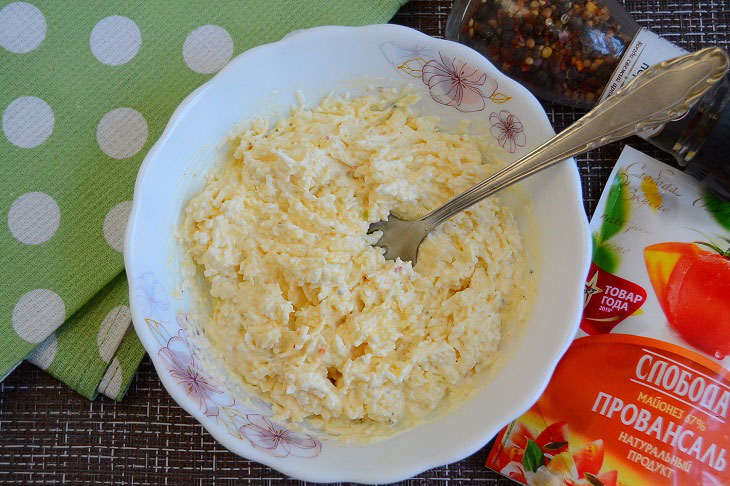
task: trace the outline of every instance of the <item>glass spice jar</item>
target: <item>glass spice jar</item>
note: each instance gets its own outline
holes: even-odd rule
[[[640,28],[625,10],[594,1],[538,0],[490,0],[456,1],[447,28],[447,38],[461,42],[482,53],[507,75],[520,82],[540,98],[573,106],[588,108],[594,105],[601,96],[626,49]]]
[[[520,82],[538,97],[550,101],[587,109],[613,94],[618,89],[648,67],[667,59],[682,55],[686,51],[640,26],[615,0],[455,0],[446,28],[446,38],[468,45],[483,54],[499,69],[512,78]],[[730,80],[727,76],[710,91],[683,118],[640,135],[658,147],[674,155],[680,166],[721,195],[730,199],[730,157],[726,156],[730,141]]]

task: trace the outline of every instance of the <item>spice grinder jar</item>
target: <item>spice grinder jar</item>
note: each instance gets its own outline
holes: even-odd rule
[[[540,98],[577,107],[589,108],[598,101],[627,48],[640,28],[627,12],[614,2],[550,0],[456,0],[447,25],[446,38],[466,44],[480,52],[507,75],[520,82]]]
[[[507,75],[520,82],[539,98],[580,108],[590,108],[609,96],[647,68],[664,60],[682,55],[686,51],[637,24],[633,18],[614,0],[455,0],[446,28],[446,38],[468,45],[481,53]],[[730,146],[730,80],[727,76],[693,106],[685,116],[658,129],[642,133],[642,137],[661,149],[674,155],[679,165],[723,197],[730,199],[730,157],[725,155]],[[657,95],[671,96],[671,92]]]

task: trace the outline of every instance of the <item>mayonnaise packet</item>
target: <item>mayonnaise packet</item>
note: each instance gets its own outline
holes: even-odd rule
[[[504,475],[531,486],[717,486],[730,484],[730,375],[730,204],[704,189],[694,179],[626,145],[612,173],[591,222],[594,246],[593,261],[585,285],[584,313],[577,337],[558,365],[549,384],[535,406],[500,432],[485,464]]]

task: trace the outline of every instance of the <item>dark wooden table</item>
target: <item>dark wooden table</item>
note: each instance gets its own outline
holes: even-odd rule
[[[297,483],[266,467],[236,456],[217,444],[203,428],[174,403],[163,388],[149,360],[145,359],[126,398],[120,404],[102,397],[90,403],[30,364],[22,364],[0,387],[0,484],[82,484],[105,485],[249,484],[261,485]],[[645,0],[626,0],[626,7],[639,22],[689,50],[715,45],[730,49],[730,0],[687,1]],[[483,467],[489,445],[475,454],[457,463],[433,469],[409,480],[405,484],[439,483],[456,485],[477,483],[492,486],[504,486],[515,484]],[[610,171],[621,150],[621,144],[613,144],[578,158],[587,214],[592,213]],[[393,19],[394,23],[410,26],[437,37],[442,37],[452,0],[411,0]],[[544,107],[558,132],[582,115],[582,111],[545,102]],[[660,159],[671,162],[670,158],[639,139],[630,139],[630,144]]]

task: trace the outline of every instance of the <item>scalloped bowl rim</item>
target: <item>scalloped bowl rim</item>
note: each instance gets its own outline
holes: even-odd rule
[[[135,185],[133,203],[128,222],[124,252],[125,265],[129,279],[130,305],[135,330],[149,354],[164,387],[176,402],[200,423],[223,446],[242,457],[262,463],[291,477],[309,481],[379,483],[402,480],[432,468],[460,460],[479,450],[508,422],[525,412],[539,397],[547,385],[553,370],[573,339],[577,329],[582,309],[582,280],[576,277],[574,287],[565,293],[571,312],[564,313],[569,322],[561,329],[560,344],[545,352],[542,361],[547,366],[537,370],[521,401],[506,406],[501,417],[483,417],[483,421],[472,424],[478,432],[461,442],[442,449],[439,454],[421,458],[423,462],[413,462],[383,471],[376,467],[354,471],[329,471],[307,465],[306,460],[283,460],[265,453],[231,436],[223,427],[209,423],[200,408],[187,396],[170,375],[155,350],[149,330],[145,325],[140,306],[134,291],[135,261],[135,235],[136,223],[141,216],[143,195],[150,169],[164,150],[176,127],[206,91],[215,89],[220,80],[230,72],[238,69],[263,51],[276,51],[297,42],[322,36],[348,35],[354,32],[368,34],[384,40],[391,38],[406,38],[440,46],[459,53],[460,57],[478,66],[519,94],[531,106],[531,110],[545,128],[545,135],[555,134],[541,105],[525,88],[501,73],[479,54],[465,46],[450,41],[433,38],[410,28],[388,24],[378,24],[358,27],[324,26],[293,32],[281,40],[249,49],[233,59],[212,78],[189,94],[175,110],[161,136],[146,155],[139,171]],[[575,214],[567,215],[575,218],[578,236],[583,238],[577,243],[582,255],[576,255],[575,276],[586,276],[590,261],[590,235],[582,203],[581,181],[573,159],[558,165],[569,165],[567,183],[576,207]]]

